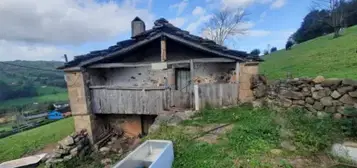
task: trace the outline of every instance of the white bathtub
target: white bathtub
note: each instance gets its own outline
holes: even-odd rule
[[[174,154],[173,145],[172,141],[162,140],[147,140],[122,160],[113,167],[114,168],[171,168],[174,158]]]

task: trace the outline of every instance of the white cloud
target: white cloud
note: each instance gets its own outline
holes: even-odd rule
[[[200,6],[196,6],[194,10],[192,12],[193,15],[199,16],[205,14],[205,10],[201,7]]]
[[[196,21],[189,24],[186,29],[187,30],[190,32],[195,33],[199,27],[200,26],[204,23],[208,21],[211,17],[211,15],[206,15],[199,17]]]
[[[224,8],[245,8],[255,3],[264,4],[269,4],[271,9],[277,9],[282,7],[286,4],[286,0],[221,0],[221,2]]]
[[[170,22],[170,23],[177,27],[181,27],[185,24],[186,20],[186,19],[182,17],[178,17],[176,18],[167,20]]]
[[[169,6],[170,9],[175,9],[177,10],[177,14],[178,16],[182,14],[182,13],[186,8],[188,4],[188,0],[183,0],[180,2]]]
[[[70,56],[80,54],[73,51],[62,48],[52,45],[48,45],[30,44],[19,42],[9,42],[4,40],[0,40],[0,61],[19,60],[63,60],[62,57],[65,53],[66,54]]]
[[[278,9],[282,7],[286,4],[286,0],[276,0],[271,4],[270,8],[273,9]]]
[[[119,4],[111,1],[99,3],[93,0],[85,0],[81,1],[75,0],[58,0],[54,1],[50,0],[1,0],[0,3],[1,8],[0,13],[0,40],[18,41],[34,43],[55,44],[80,44],[85,42],[94,41],[105,40],[112,37],[115,37],[130,30],[130,22],[136,15],[148,22],[152,23],[153,15],[146,9],[136,9],[134,1],[127,0]]]

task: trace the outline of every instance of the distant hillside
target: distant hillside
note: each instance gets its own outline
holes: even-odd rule
[[[328,78],[348,78],[357,79],[357,26],[353,26],[345,30],[341,37],[334,39],[333,40],[332,35],[326,35],[297,45],[288,51],[282,50],[266,56],[264,58],[265,62],[260,65],[260,72],[266,74],[270,80],[271,79],[285,78],[288,71],[291,72],[294,77],[316,77],[318,74]]]
[[[67,91],[65,88],[64,73],[55,69],[64,63],[63,62],[53,61],[6,61],[4,62],[0,62],[0,100],[4,100],[22,97],[29,97],[59,93]]]

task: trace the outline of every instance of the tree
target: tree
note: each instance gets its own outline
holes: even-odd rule
[[[294,33],[293,38],[295,42],[299,43],[304,42],[323,35],[333,32],[333,28],[330,25],[320,19],[324,18],[328,20],[330,16],[328,11],[326,10],[313,10],[308,13],[304,18],[299,29]]]
[[[291,50],[291,49],[294,44],[291,40],[288,40],[285,47],[286,50]]]
[[[255,49],[251,51],[250,54],[255,56],[259,56],[261,51],[259,49]]]
[[[269,55],[269,51],[268,50],[264,50],[264,55]]]
[[[214,41],[218,44],[220,45],[224,45],[225,41],[231,37],[241,34],[245,34],[247,30],[247,28],[243,28],[241,25],[244,21],[246,14],[244,10],[242,9],[236,9],[232,10],[227,8],[223,9],[216,13],[214,13],[207,23],[205,25],[206,28],[203,31],[204,36]]]
[[[270,51],[270,53],[276,52],[277,51],[277,47],[272,47]]]
[[[342,28],[344,22],[345,16],[346,15],[344,10],[343,5],[345,2],[345,0],[315,0],[313,1],[314,5],[314,8],[317,9],[326,9],[329,13],[329,17],[327,19],[323,17],[320,18],[320,21],[326,22],[328,24],[334,29],[334,38],[340,36],[340,28]]]

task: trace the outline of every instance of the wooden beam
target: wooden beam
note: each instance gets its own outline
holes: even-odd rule
[[[167,38],[163,37],[161,39],[161,61],[164,62],[167,60],[166,45],[166,39]]]
[[[101,85],[99,86],[91,86],[88,88],[93,89],[98,89],[115,90],[163,90],[167,89],[164,87],[131,87],[115,86]]]
[[[153,64],[151,63],[103,63],[101,64],[95,64],[88,67],[91,68],[113,68],[130,67],[149,67]],[[198,59],[192,59],[193,62],[198,63],[225,63],[236,62],[235,60],[224,58],[202,58]],[[167,62],[168,65],[179,64],[190,64],[191,62],[191,60],[183,60],[179,61],[171,61]]]
[[[101,64],[97,64],[89,66],[89,68],[112,68],[129,67],[142,67],[151,66],[151,63],[103,63]]]

